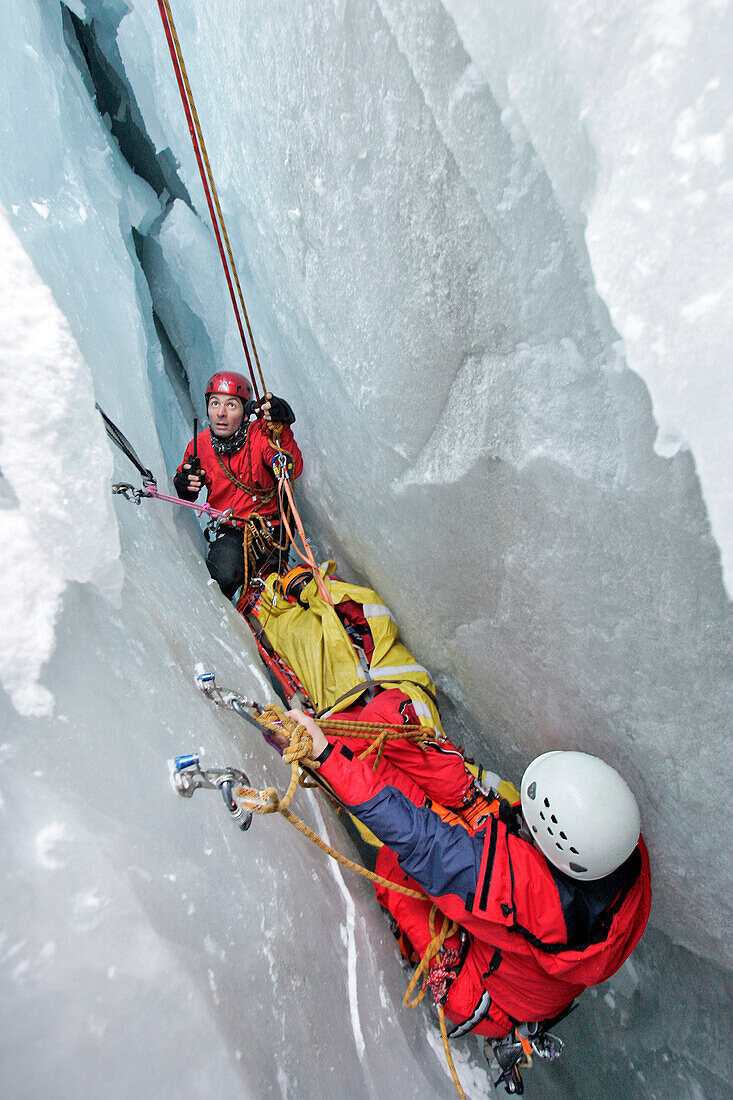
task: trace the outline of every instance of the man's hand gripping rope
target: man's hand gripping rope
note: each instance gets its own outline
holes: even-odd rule
[[[299,782],[299,769],[301,765],[312,771],[319,767],[315,759],[326,747],[328,743],[322,731],[312,718],[297,710],[287,715],[276,705],[262,707],[260,714],[255,716],[256,720],[269,731],[270,736],[284,741],[283,760],[291,765],[291,777],[287,792],[281,798],[276,788],[270,787],[263,790],[242,786],[235,789],[234,794],[238,803],[246,813],[266,814],[278,812],[322,850],[340,863],[372,881],[411,897],[424,898],[424,892],[410,889],[372,872],[332,848],[289,809]]]
[[[202,691],[218,705],[227,706],[248,720],[257,722],[263,729],[265,738],[282,752],[283,758],[291,767],[291,780],[286,794],[281,798],[276,788],[270,787],[261,790],[247,786],[242,782],[231,792],[228,807],[233,814],[236,807],[248,824],[252,814],[279,813],[322,850],[340,863],[372,881],[410,897],[425,898],[424,892],[416,891],[374,873],[344,856],[329,846],[288,808],[301,781],[300,768],[304,768],[303,775],[314,774],[318,767],[316,758],[329,745],[321,728],[312,718],[301,711],[293,710],[287,715],[277,706],[262,707],[233,692],[226,692],[216,687],[214,673],[201,671],[197,675],[197,682]],[[420,1001],[428,985],[435,986],[430,979],[430,962],[442,952],[445,940],[457,930],[457,925],[443,916],[441,929],[436,934],[434,921],[439,909],[434,904],[430,914],[431,939],[404,998],[404,1004],[411,1008]],[[441,1036],[450,1072],[459,1097],[465,1098],[450,1052],[443,1006],[440,1002],[438,1008]],[[193,766],[198,770],[198,756],[177,758],[175,765],[187,774]],[[375,750],[380,753],[385,738],[379,734],[363,755]],[[176,786],[180,793],[190,795],[194,790],[182,789],[188,786],[185,776],[178,776]],[[449,974],[450,957],[445,957],[439,965],[440,974],[436,973],[434,978]],[[389,737],[401,735],[397,728],[388,728],[381,733]],[[412,998],[417,983],[422,975],[426,975],[420,992]],[[332,720],[334,726],[361,725],[337,719]],[[415,739],[422,740],[423,734],[421,730],[409,731]],[[370,739],[374,732],[373,727],[360,735]],[[240,772],[242,781],[248,778]],[[328,791],[327,785],[321,781],[321,785]],[[361,726],[374,726],[370,722]]]

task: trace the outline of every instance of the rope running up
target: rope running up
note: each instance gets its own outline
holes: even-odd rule
[[[245,322],[263,393],[266,391],[263,375],[223,215],[196,107],[170,5],[169,0],[158,0],[158,5],[189,130],[207,202],[238,327],[255,393],[259,397],[258,389],[240,314],[240,308]],[[233,276],[237,288],[238,304],[231,281]],[[223,234],[226,245],[227,261],[221,238]]]
[[[280,496],[280,512],[293,548],[302,561],[311,569],[321,598],[333,608],[333,600],[325,584],[307,539],[303,525],[296,507],[290,483],[287,478],[282,478],[278,483],[278,492]],[[286,497],[299,535],[303,546],[303,552],[298,546],[286,517],[286,509],[282,502],[283,492]]]

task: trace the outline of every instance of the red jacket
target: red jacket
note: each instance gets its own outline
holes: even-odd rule
[[[473,789],[473,776],[466,768],[462,753],[446,738],[440,741],[428,742],[422,749],[413,741],[403,738],[385,741],[380,763],[374,768],[374,757],[369,757],[368,763],[387,783],[401,791],[416,805],[425,805],[428,799],[444,807],[460,810]],[[396,726],[407,723],[418,724],[418,719],[409,697],[398,687],[378,691],[374,698],[365,704],[360,702],[338,713],[336,718]],[[360,755],[369,743],[342,733],[336,736],[330,733],[326,736],[330,742],[345,745],[356,755]]]
[[[421,887],[447,917],[457,922],[468,934],[464,961],[445,1001],[446,1016],[459,1025],[475,1017],[474,1032],[499,1038],[508,1033],[513,1022],[549,1020],[567,1007],[585,988],[608,979],[629,956],[643,933],[649,914],[651,895],[648,857],[642,840],[623,866],[596,883],[573,880],[553,868],[533,844],[519,835],[513,813],[506,821],[496,817],[474,836],[461,827],[448,825],[427,807],[418,807],[344,748],[331,750],[320,771],[349,809],[384,842],[377,863],[377,871],[394,881]],[[426,923],[431,901],[418,901],[379,887],[376,893],[393,914],[420,954],[430,938]]]
[[[204,479],[208,502],[213,508],[223,511],[233,508],[236,519],[231,522],[247,520],[254,512],[267,518],[278,513],[277,484],[271,464],[278,452],[271,441],[268,422],[263,419],[256,419],[249,422],[246,440],[242,448],[231,455],[217,455],[213,448],[209,428],[197,435],[197,454],[206,475]],[[303,470],[302,455],[289,426],[283,424],[279,447],[292,459],[291,480],[297,478]],[[184,458],[175,474],[180,474],[183,466],[193,457],[193,439],[187,446]]]

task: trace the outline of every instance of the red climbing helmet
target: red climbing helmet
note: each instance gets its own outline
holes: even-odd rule
[[[250,381],[239,373],[228,371],[222,371],[214,374],[208,381],[205,392],[205,398],[207,402],[210,395],[215,394],[228,394],[240,398],[243,403],[252,399],[253,391]]]

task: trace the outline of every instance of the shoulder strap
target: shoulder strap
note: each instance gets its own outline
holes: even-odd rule
[[[377,675],[352,687],[340,696],[335,702],[319,711],[314,716],[316,720],[326,715],[348,699],[358,699],[364,692],[382,684],[390,683],[401,684],[408,683],[419,688],[434,704],[439,710],[438,698],[430,689],[416,681],[403,678],[381,678]],[[373,671],[378,674],[378,668]]]

